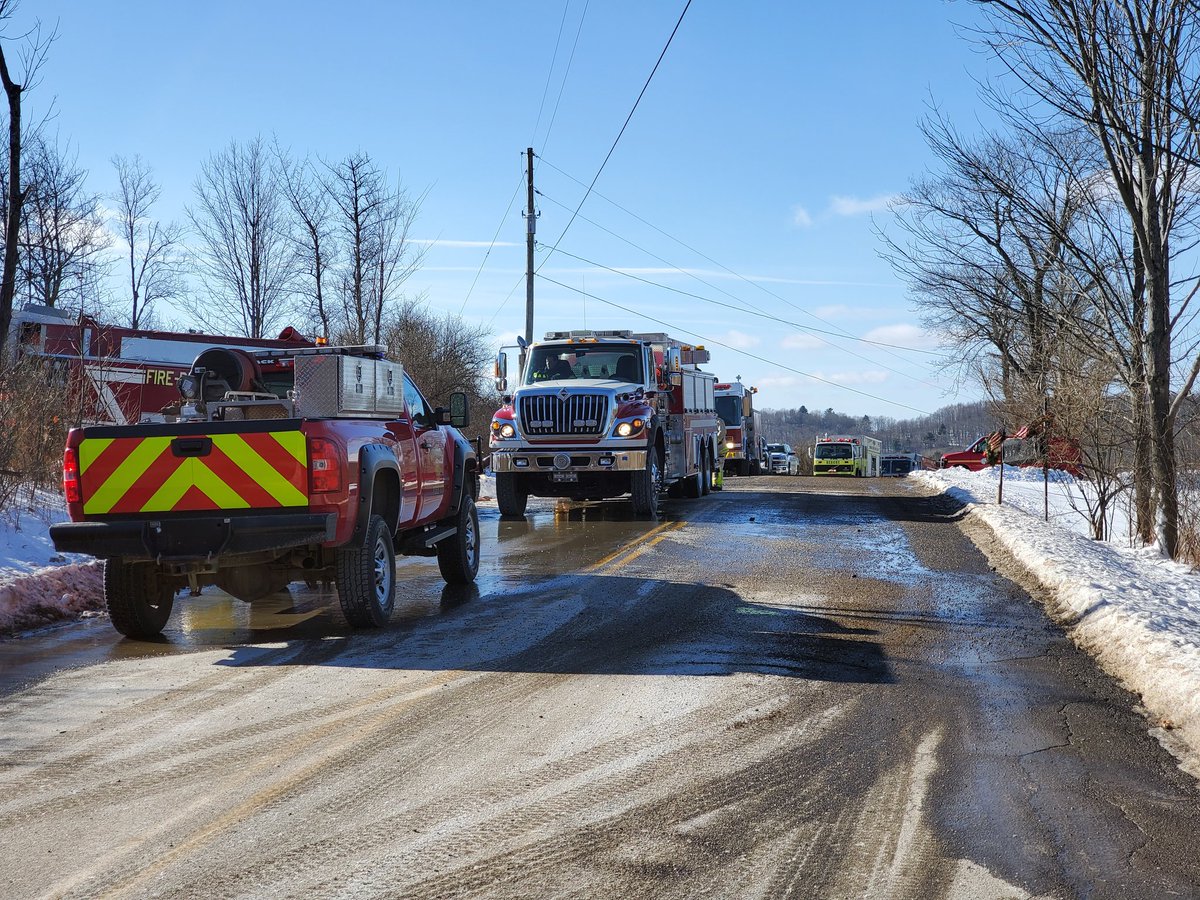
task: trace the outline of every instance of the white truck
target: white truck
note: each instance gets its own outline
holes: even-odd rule
[[[660,333],[642,334],[624,330],[549,332],[541,343],[517,340],[526,363],[513,391],[508,388],[506,348],[501,348],[496,361],[496,383],[505,403],[493,416],[490,432],[491,466],[496,478],[497,501],[502,517],[523,517],[529,496],[593,500],[629,495],[636,515],[646,516],[654,513],[660,493],[670,488],[692,498],[709,493],[718,459],[718,422],[714,394],[715,376],[697,368],[710,360],[708,351]]]

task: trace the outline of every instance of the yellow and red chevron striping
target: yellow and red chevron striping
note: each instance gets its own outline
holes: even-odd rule
[[[79,452],[85,514],[99,514],[272,508],[306,506],[308,481],[306,439],[300,431],[220,433],[205,436],[203,450],[197,454],[177,454],[172,444],[176,437],[126,437],[86,439],[80,445]]]

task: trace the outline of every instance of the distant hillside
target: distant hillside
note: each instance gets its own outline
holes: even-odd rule
[[[830,408],[823,411],[811,411],[802,405],[797,409],[765,410],[761,412],[764,434],[768,442],[788,442],[803,457],[818,435],[829,434],[866,434],[881,440],[886,452],[917,452],[934,457],[947,449],[967,446],[980,436],[996,428],[989,401],[948,405],[929,416],[899,420],[841,413]]]

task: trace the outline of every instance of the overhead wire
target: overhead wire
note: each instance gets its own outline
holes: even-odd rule
[[[693,0],[687,0],[683,9],[655,64],[616,137],[572,216],[539,266],[544,265],[557,249],[559,244],[575,220],[611,157],[637,109],[682,23]]]
[[[812,374],[731,345],[716,339],[706,337],[692,330],[649,315],[644,311],[624,306],[608,299],[558,281],[545,275],[538,274],[537,278],[573,292],[584,295],[599,302],[666,327],[673,333],[687,334],[697,338],[699,343],[718,346],[776,368],[794,373],[826,385],[844,390],[870,399],[912,411],[924,415],[932,415],[928,411],[918,408]]]
[[[543,151],[548,144],[549,140],[565,88],[571,69],[590,2],[590,0],[585,0],[583,12],[580,17],[571,51],[563,76],[547,130],[542,140],[541,144]],[[564,10],[564,22],[566,11]]]
[[[562,35],[570,5],[570,0],[565,0],[555,45],[550,65],[548,70],[536,121],[533,131],[533,136],[535,140],[541,120],[552,79]],[[559,97],[561,100],[561,88]]]
[[[637,280],[652,286],[744,313],[770,319],[814,335],[826,335],[880,347],[933,356],[940,356],[941,352],[881,341],[873,340],[805,325],[770,314],[739,297],[660,257],[621,235],[581,215],[581,219],[677,271],[688,276],[744,305],[735,306],[647,279],[624,270],[613,268],[576,255],[560,248],[559,253],[590,265]],[[887,366],[875,360],[857,354],[832,342],[818,337],[824,343],[842,352],[848,353],[874,365]],[[539,196],[564,209],[569,208],[538,190]],[[889,369],[901,374],[898,370]]]
[[[474,290],[482,272],[498,239],[500,233],[503,228],[523,184],[526,176],[522,173],[512,196],[475,275],[470,287],[460,307],[459,314],[461,316]]]
[[[752,315],[798,328],[809,328],[767,313],[747,310],[717,300],[652,281],[634,274],[600,264],[560,249],[559,253],[597,268],[630,278],[644,284],[724,308]],[[834,348],[861,360],[880,367],[923,386],[934,388],[938,386],[907,373],[843,348]],[[893,346],[863,339],[858,339],[869,343],[884,346]],[[932,353],[932,351],[916,351],[914,352]]]
[[[754,280],[744,276],[662,229],[603,194],[589,186],[589,193],[593,193],[610,204],[648,227],[733,276],[793,308],[799,312],[836,330],[842,336],[853,339],[854,335],[818,315],[807,310],[774,291],[770,290]],[[584,186],[583,182],[558,167],[539,155],[539,161],[580,186]]]

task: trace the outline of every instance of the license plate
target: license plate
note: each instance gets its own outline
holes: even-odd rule
[[[577,473],[571,472],[559,472],[557,473],[552,473],[551,478],[553,482],[578,482],[578,477]]]

